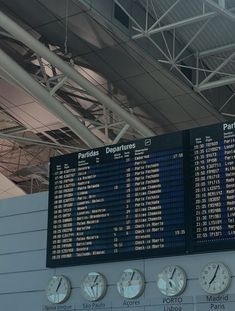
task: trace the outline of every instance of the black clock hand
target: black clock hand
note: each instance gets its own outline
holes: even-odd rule
[[[173,277],[176,270],[176,268],[174,268],[172,273],[169,279],[172,280]]]
[[[135,273],[135,271],[133,271],[130,279],[130,283],[132,281]]]
[[[94,290],[94,288],[97,284],[96,283],[98,276],[97,274],[93,282],[94,283],[90,286],[91,294],[94,298],[96,296]]]
[[[96,281],[98,277],[98,275],[97,275],[94,280],[93,285],[90,287],[92,288],[96,285]]]
[[[62,278],[60,278],[60,280],[57,286],[56,291],[57,292],[61,284],[62,280]]]
[[[219,267],[219,265],[217,265],[215,272],[210,282],[209,283],[210,286],[211,284],[214,280],[216,277]]]
[[[173,287],[172,284],[172,279],[176,270],[176,268],[174,268],[172,273],[169,279],[169,284],[171,288]]]

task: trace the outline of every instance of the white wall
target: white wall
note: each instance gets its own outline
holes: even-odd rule
[[[205,254],[129,261],[51,269],[46,269],[46,238],[48,193],[39,193],[0,201],[0,311],[33,311],[56,310],[86,310],[90,309],[105,310],[124,310],[131,309],[126,305],[132,303],[135,310],[158,311],[199,311],[220,310],[235,311],[235,251]],[[230,269],[233,275],[231,285],[225,294],[216,299],[224,299],[230,301],[219,303],[206,301],[206,295],[200,287],[198,281],[198,276],[201,269],[206,263],[214,260],[224,262]],[[188,279],[186,290],[181,296],[186,304],[164,304],[162,295],[158,292],[156,284],[157,275],[167,264],[177,264],[185,269]],[[145,275],[146,283],[144,294],[133,302],[122,299],[116,289],[116,282],[123,270],[130,267],[139,269]],[[108,279],[108,290],[106,295],[98,304],[90,305],[82,298],[80,291],[80,283],[85,274],[92,271],[101,272]],[[47,300],[45,294],[45,288],[52,274],[63,274],[71,280],[72,286],[72,294],[67,302],[54,308]]]

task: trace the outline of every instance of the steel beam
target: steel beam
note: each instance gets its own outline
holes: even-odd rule
[[[232,99],[235,95],[235,93],[233,93],[226,101],[220,108],[219,111],[221,112],[225,107]]]
[[[235,52],[233,52],[230,56],[225,59],[215,70],[202,81],[201,82],[199,85],[199,87],[203,85],[211,79],[225,66],[235,57]]]
[[[134,128],[138,132],[144,136],[153,136],[154,132],[146,126],[136,117],[132,115],[122,108],[118,102],[112,99],[102,92],[97,88],[88,80],[84,77],[68,64],[62,60],[62,59],[52,52],[45,46],[7,16],[4,13],[0,12],[0,26],[6,30],[15,37],[15,38],[23,43],[60,70],[63,74],[69,78],[74,81],[83,88],[91,95],[98,99],[102,104],[115,113],[121,117],[127,123]]]
[[[156,26],[162,21],[169,12],[173,10],[173,8],[182,0],[178,0],[170,6],[164,13],[163,15],[159,17],[156,21],[148,30],[150,31],[154,29],[155,27]]]
[[[121,130],[116,137],[113,142],[113,144],[115,144],[119,142],[119,141],[123,136],[129,128],[129,126],[127,123]]]
[[[130,19],[135,25],[136,23],[136,25],[139,29],[140,30],[144,31],[142,30],[144,30],[141,26],[129,13],[121,4],[118,0],[115,0],[115,2],[122,10]]]
[[[206,90],[215,88],[231,84],[235,83],[235,77],[231,78],[225,78],[211,82],[206,83],[202,85],[196,86],[194,88],[195,91],[204,91]]]
[[[235,116],[235,114],[227,113],[221,113],[222,115],[234,118]]]
[[[138,34],[132,36],[132,39],[137,39],[155,34],[160,32],[167,31],[181,27],[194,23],[196,23],[209,18],[212,18],[218,14],[215,12],[210,12],[212,13],[207,13],[197,16],[193,17],[180,21],[167,25],[153,29],[149,31]]]
[[[20,66],[13,60],[4,52],[0,49],[0,66],[1,70],[5,72],[7,76],[11,77],[13,81],[17,81],[17,85],[19,85],[37,99],[41,105],[55,115],[61,120],[77,135],[91,147],[98,147],[103,145],[101,141],[84,126],[74,115],[70,112],[57,100],[50,95],[47,90],[38,83]]]
[[[203,51],[198,53],[198,57],[201,58],[206,57],[212,55],[218,54],[222,52],[229,51],[227,50],[235,49],[235,43],[231,43],[233,44],[230,44],[222,46],[212,49]]]
[[[2,139],[19,142],[27,144],[33,144],[43,146],[50,148],[57,149],[66,149],[72,151],[84,150],[85,149],[75,147],[73,146],[57,144],[52,142],[41,141],[36,139],[34,139],[27,137],[13,135],[0,133],[0,139]]]
[[[176,63],[180,57],[190,45],[199,35],[202,31],[207,25],[209,22],[209,20],[207,20],[198,30],[187,43],[185,46],[178,54],[174,59],[175,64]]]
[[[223,16],[232,22],[235,23],[235,15],[228,10],[217,4],[214,1],[210,0],[202,0],[202,1],[216,12]]]

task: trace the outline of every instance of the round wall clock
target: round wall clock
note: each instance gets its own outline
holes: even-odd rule
[[[145,283],[144,277],[141,272],[135,269],[127,269],[123,271],[119,281],[117,283],[117,288],[120,295],[125,298],[129,299],[133,299],[138,297],[142,294],[144,289]]]
[[[64,302],[69,298],[71,290],[71,285],[69,280],[64,276],[60,275],[61,276],[53,276],[50,280],[46,289],[46,295],[48,300],[52,303],[58,304]]]
[[[160,292],[166,296],[176,296],[181,294],[184,290],[185,289],[187,280],[185,271],[181,268],[181,267],[173,265],[169,265],[171,266],[166,266],[158,275],[157,285]]]
[[[99,300],[103,298],[106,292],[107,288],[107,283],[105,278],[102,274],[95,272],[91,272],[87,274],[83,280],[82,283],[81,287],[84,298],[90,301],[95,301]]]
[[[218,294],[223,292],[229,287],[231,280],[231,275],[229,270],[227,266],[220,262],[211,262],[204,266],[200,274],[199,281],[202,288],[202,289],[208,293],[213,294]]]

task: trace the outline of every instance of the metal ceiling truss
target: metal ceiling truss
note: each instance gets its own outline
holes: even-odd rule
[[[0,66],[2,70],[8,78],[15,80],[18,84],[39,100],[39,102],[56,115],[68,126],[83,140],[91,147],[98,147],[104,144],[109,144],[114,141],[117,142],[122,136],[120,132],[124,134],[128,127],[134,128],[137,133],[144,137],[153,135],[155,134],[136,117],[128,111],[128,107],[124,109],[116,99],[111,98],[94,86],[91,82],[78,72],[76,66],[73,61],[67,62],[64,61],[40,42],[4,14],[0,12],[0,26],[5,29],[17,40],[24,43],[29,48],[35,52],[34,58],[38,61],[39,68],[37,74],[41,78],[41,83],[44,87],[42,90],[34,80],[30,81],[30,76],[12,60],[2,52],[0,54],[3,65]],[[57,100],[59,91],[69,91],[65,86],[69,84],[72,80],[72,85],[84,90],[93,97],[97,99],[97,105],[103,107],[103,116],[97,121],[104,124],[104,131],[94,129],[90,130],[91,123],[82,119],[86,116],[78,113],[74,114],[72,110],[75,108],[70,105],[70,109],[63,103]],[[107,122],[107,114],[110,111],[117,116],[115,122],[120,121],[124,121],[125,132],[122,127],[115,135],[110,135],[109,126],[112,125]],[[81,96],[77,90],[74,97]],[[21,79],[15,77],[21,72]],[[94,111],[88,111],[92,116]],[[46,61],[48,68],[45,67],[45,61]],[[12,70],[10,74],[8,67]]]
[[[48,110],[53,113],[61,120],[68,124],[70,128],[90,146],[92,147],[96,146],[97,147],[102,145],[101,141],[94,135],[74,116],[57,100],[48,93],[45,88],[41,86],[20,66],[7,55],[7,54],[0,50],[0,55],[1,63],[0,67],[3,73],[4,72],[6,77],[10,77],[10,80],[16,81],[16,85],[19,85],[25,90],[38,100],[41,105],[42,105]]]
[[[184,78],[187,83],[207,101],[207,98],[203,91],[218,87],[235,84],[235,74],[224,70],[226,66],[234,60],[235,56],[235,42],[226,45],[213,48],[209,50],[192,52],[191,45],[203,32],[213,18],[222,16],[231,22],[235,23],[235,16],[231,11],[226,9],[225,1],[218,1],[218,4],[210,0],[201,0],[201,14],[193,16],[189,18],[177,21],[173,23],[167,23],[167,17],[183,0],[175,0],[169,8],[159,16],[157,10],[158,0],[147,0],[140,2],[145,10],[145,19],[141,24],[140,22],[131,11],[127,10],[124,4],[121,0],[115,0],[115,2],[127,15],[132,22],[132,28],[133,32],[132,37],[133,40],[147,39],[155,46],[160,56],[156,59],[162,63],[167,65],[169,70],[175,69],[178,74]],[[183,46],[176,34],[176,31],[190,25],[196,25],[194,34],[188,42]],[[209,68],[205,66],[204,59],[223,52],[230,53],[216,68]],[[192,71],[192,80],[186,75],[182,69],[188,69]],[[159,45],[159,40],[155,35],[159,33],[162,35],[164,44]],[[169,41],[169,31],[171,39]],[[221,105],[225,108],[226,104]],[[207,11],[209,7],[210,12]]]
[[[106,144],[118,143],[126,133],[130,126],[123,121],[119,121],[120,117],[104,106],[88,94],[85,90],[71,84],[71,80],[60,74],[49,76],[47,73],[48,66],[41,57],[37,57],[40,68],[34,76],[34,78],[44,85],[49,91],[52,96],[55,96],[64,101],[64,105],[84,124]],[[85,101],[88,105],[84,107],[78,102],[81,100]],[[51,69],[52,73],[56,73],[56,68]],[[109,96],[111,96],[111,88],[109,88]],[[76,65],[72,59],[74,69]],[[124,108],[124,106],[120,101],[120,105]],[[57,52],[62,53],[57,48]],[[125,109],[129,109],[127,105]]]
[[[37,171],[37,176],[40,176],[41,179],[44,179],[44,186],[43,190],[46,190],[45,185],[45,181],[48,180],[48,171],[47,167],[48,163],[48,158],[57,154],[57,151],[54,149],[48,148],[43,145],[40,148],[34,145],[27,146],[23,147],[15,142],[12,143],[8,140],[1,140],[7,142],[7,145],[0,143],[1,165],[0,163],[1,172],[7,177],[17,184],[23,181],[24,185],[23,189],[30,188],[27,181],[31,181],[31,175],[29,171],[33,169],[35,175]],[[3,139],[6,137],[1,137]]]

